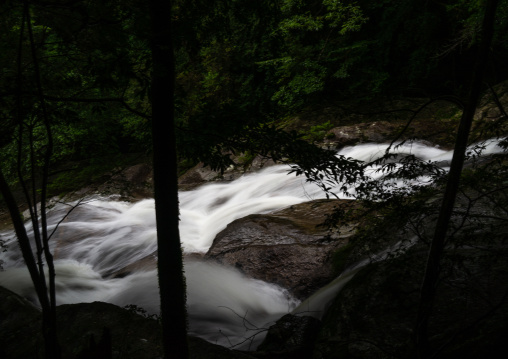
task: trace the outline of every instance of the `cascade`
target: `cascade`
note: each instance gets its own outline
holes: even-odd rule
[[[298,305],[292,312],[292,314],[297,315],[302,314],[307,316],[311,316],[317,319],[322,319],[329,306],[338,293],[360,270],[369,264],[385,260],[389,255],[393,258],[403,253],[417,242],[417,238],[415,237],[407,241],[397,243],[387,248],[380,252],[370,256],[352,265],[344,270],[339,276]]]
[[[59,226],[51,243],[55,259],[58,304],[103,301],[119,305],[135,304],[154,314],[158,313],[158,290],[155,266],[156,254],[156,241],[154,203],[151,198],[134,203],[121,202],[111,198],[90,197],[81,202]],[[215,343],[227,346],[243,341],[254,332],[245,328],[242,319],[243,315],[257,328],[265,327],[286,313],[307,310],[311,304],[321,311],[344,283],[344,278],[352,276],[358,268],[345,274],[307,301],[301,304],[283,288],[247,277],[236,269],[201,260],[193,256],[185,256],[185,270],[188,292],[188,306],[190,333]],[[325,198],[318,186],[305,182],[305,178],[287,174],[288,166],[276,165],[242,177],[230,183],[210,183],[193,190],[180,193],[181,218],[180,229],[184,254],[206,253],[217,233],[234,220],[253,213],[266,213],[312,199]],[[0,285],[28,298],[35,302],[35,293],[12,231],[2,231],[0,238],[6,242],[8,250],[0,255],[5,270],[0,273]],[[438,161],[445,169],[453,153],[417,142],[396,148],[399,153],[411,153],[422,159]],[[363,144],[341,149],[340,154],[361,160],[371,160],[382,155],[387,148],[387,144]],[[70,204],[56,204],[48,213],[49,231],[54,229],[70,208]],[[486,153],[501,152],[493,140],[487,147]],[[26,223],[27,229],[31,232],[31,223]],[[372,169],[371,176],[380,175]]]

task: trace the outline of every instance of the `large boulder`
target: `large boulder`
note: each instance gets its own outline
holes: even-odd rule
[[[312,358],[317,359],[335,359],[350,358],[367,359],[410,358],[414,357],[412,342],[413,330],[419,304],[420,288],[426,261],[427,248],[417,245],[400,257],[368,265],[357,274],[339,293],[323,318],[323,325],[317,337]],[[462,251],[451,250],[446,252],[442,260],[440,280],[438,284],[433,310],[429,323],[429,338],[432,357],[443,359],[506,358],[508,354],[506,347],[508,308],[506,286],[508,275],[505,265],[505,255],[491,251],[496,247],[477,249],[471,247]]]
[[[139,315],[139,310],[133,307],[129,310],[108,303],[93,302],[57,306],[57,323],[63,359],[132,358],[140,359],[145,358],[149,359],[162,358],[161,328],[157,320]],[[41,313],[39,309],[20,296],[0,286],[0,359],[19,359],[42,358],[44,345],[41,330]],[[252,356],[209,343],[199,338],[189,337],[190,358],[199,359],[203,358],[224,359],[248,359]]]
[[[315,318],[308,316],[300,316],[288,314],[278,320],[275,324],[270,327],[264,340],[260,345],[257,350],[259,354],[265,354],[266,357],[284,359],[305,359],[311,357],[314,346],[314,342],[321,327],[321,321]]]
[[[108,172],[93,180],[87,185],[75,191],[66,194],[64,200],[69,201],[80,199],[89,196],[114,196],[121,200],[132,201],[138,200],[152,196],[153,192],[153,169],[148,159],[142,159],[142,162],[124,168],[120,167],[115,168]],[[55,200],[60,201],[62,200],[58,195]]]
[[[241,153],[240,155],[232,156],[231,157],[235,165],[232,165],[222,173],[212,170],[209,166],[205,166],[204,163],[199,163],[185,172],[184,174],[180,176],[178,182],[180,190],[191,190],[198,186],[208,182],[219,181],[232,181],[239,178],[244,174],[249,172],[253,172],[275,164],[274,160],[261,156],[257,156],[251,157]]]
[[[37,336],[41,326],[41,317],[39,309],[25,299],[7,289],[0,287],[0,358],[4,359],[31,358],[35,358],[37,354],[36,349],[38,344],[41,346],[40,342],[42,335]]]
[[[398,126],[392,123],[385,121],[380,121],[376,122],[355,124],[355,125],[337,127],[329,130],[325,136],[325,143],[328,147],[335,148],[340,148],[346,146],[350,146],[365,142],[376,142],[380,143],[388,141],[394,137]]]
[[[335,275],[332,264],[332,253],[338,248],[346,244],[354,226],[344,227],[341,231],[331,235],[326,228],[318,226],[326,219],[325,215],[331,211],[341,200],[316,200],[292,206],[271,214],[254,214],[237,220],[228,225],[224,230],[217,235],[206,256],[224,264],[235,266],[251,277],[280,285],[289,290],[292,294],[301,299],[305,298],[330,281]]]

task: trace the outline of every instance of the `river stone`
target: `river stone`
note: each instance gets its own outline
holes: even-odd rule
[[[331,260],[331,254],[338,248],[346,244],[354,226],[344,227],[341,231],[330,236],[326,228],[316,227],[325,220],[325,214],[330,212],[334,207],[344,200],[316,200],[299,204],[271,214],[254,214],[234,221],[218,234],[205,257],[213,259],[223,264],[235,266],[249,276],[258,279],[277,284],[289,290],[292,294],[301,299],[305,298],[330,281],[334,276]]]
[[[397,127],[395,124],[385,121],[376,121],[378,122],[366,123],[362,123],[354,125],[337,127],[329,130],[325,136],[325,146],[338,149],[346,146],[350,146],[365,142],[385,142],[391,140],[395,135]]]
[[[113,194],[119,194],[126,198],[142,199],[151,196],[152,192],[152,183],[153,171],[150,165],[145,163],[141,163],[126,168],[114,173],[112,177],[98,188],[99,193],[106,194],[110,193]]]
[[[37,346],[36,333],[41,329],[40,311],[31,303],[22,297],[7,289],[0,287],[0,358],[4,359],[15,358],[35,358],[35,353],[33,348]]]
[[[204,163],[199,163],[187,171],[180,177],[178,182],[180,190],[191,190],[202,184],[215,181],[232,181],[239,178],[245,173],[254,172],[261,169],[275,164],[274,160],[261,156],[257,156],[247,162],[241,155],[231,156],[236,165],[233,165],[226,169],[222,174],[218,171],[212,170],[209,166],[205,166]]]
[[[57,307],[57,321],[59,336],[59,342],[62,349],[62,358],[82,359],[121,358],[151,359],[162,358],[161,328],[158,322],[154,319],[144,317],[132,311],[108,303],[94,302],[63,305]],[[28,359],[43,358],[43,343],[41,331],[41,313],[39,309],[22,297],[0,286],[0,359]],[[194,359],[208,358],[215,359],[244,359],[253,358],[247,353],[238,352],[207,342],[201,338],[188,337],[190,354],[189,358]],[[112,349],[108,357],[104,346],[109,340]]]
[[[309,358],[312,354],[316,337],[321,327],[321,321],[315,318],[308,316],[300,316],[288,314],[281,318],[273,325],[269,329],[265,338],[256,351],[264,352],[277,353],[278,358],[304,359]]]
[[[419,303],[420,288],[429,248],[418,243],[402,256],[366,266],[340,291],[323,318],[323,325],[317,337],[313,355],[308,357],[315,359],[332,359],[355,358],[368,359],[413,358],[411,340]],[[429,339],[434,358],[447,359],[508,358],[508,350],[505,344],[508,334],[508,307],[506,285],[508,278],[506,267],[506,249],[503,244],[502,248],[490,247],[470,247],[460,250],[452,249],[445,251],[441,263],[441,277],[436,288],[434,307],[429,323]]]

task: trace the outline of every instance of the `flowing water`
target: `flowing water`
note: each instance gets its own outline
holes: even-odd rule
[[[155,268],[156,254],[156,239],[154,205],[152,198],[133,203],[116,201],[112,198],[87,198],[74,209],[59,226],[52,240],[55,259],[58,304],[99,301],[110,302],[121,306],[135,304],[154,314],[158,313],[158,288]],[[201,260],[193,256],[185,256],[185,271],[187,283],[190,333],[215,343],[227,346],[241,342],[255,332],[254,328],[262,328],[298,307],[299,302],[281,287],[246,277],[236,269]],[[277,165],[244,176],[230,183],[211,183],[193,190],[180,193],[182,246],[185,254],[205,253],[218,233],[234,220],[253,213],[266,213],[312,199],[323,198],[324,194],[316,185],[305,182],[305,178],[287,174],[289,166]],[[4,269],[0,274],[0,284],[36,302],[34,290],[12,232],[4,231],[0,235],[8,246],[8,250],[0,254]],[[411,153],[425,160],[436,160],[446,167],[451,157],[451,152],[418,143],[397,148],[399,153]],[[365,144],[342,149],[340,154],[365,161],[371,160],[382,155],[388,145]],[[50,233],[75,203],[56,205],[49,213]],[[313,303],[324,303],[339,290],[336,285],[330,295],[313,299]],[[500,152],[492,143],[489,152]],[[246,328],[243,316],[250,321]],[[27,222],[27,229],[31,231],[31,224]],[[372,176],[380,175],[372,171]]]

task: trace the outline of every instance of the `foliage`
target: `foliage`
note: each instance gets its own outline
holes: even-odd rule
[[[307,103],[308,99],[324,92],[327,83],[339,72],[340,68],[344,69],[343,47],[346,43],[348,34],[360,30],[361,26],[368,20],[358,4],[331,0],[313,3],[289,0],[282,2],[281,11],[283,17],[274,32],[274,36],[282,37],[284,45],[274,58],[258,64],[266,68],[272,68],[276,78],[271,79],[278,88],[271,99],[284,108],[293,109],[298,108]]]
[[[133,313],[141,316],[148,319],[153,319],[159,322],[160,322],[161,318],[161,316],[156,314],[148,314],[148,312],[143,308],[137,305],[133,304],[129,304],[122,307],[131,313]]]
[[[329,120],[325,122],[311,127],[307,134],[302,137],[304,139],[312,143],[323,140],[325,137],[326,132],[334,127],[334,126]]]
[[[242,131],[248,132],[259,123],[268,123],[313,104],[353,96],[357,98],[388,91],[418,87],[425,91],[461,94],[471,52],[474,47],[483,2],[452,1],[445,4],[432,3],[428,6],[415,0],[395,1],[337,1],[265,0],[253,2],[237,0],[179,2],[173,4],[175,30],[176,96],[179,153],[182,158],[215,158],[226,146],[223,142]],[[49,111],[55,135],[55,163],[150,149],[150,53],[147,32],[146,4],[136,0],[121,2],[109,0],[104,2],[91,1],[90,6],[81,1],[53,6],[51,2],[33,4],[33,27]],[[17,72],[13,62],[18,41],[19,9],[14,2],[7,2],[1,7],[2,27],[1,86],[4,94],[0,104],[3,138],[1,144],[5,145],[13,138],[16,78]],[[494,46],[499,64],[506,54],[506,2],[502,1]],[[25,90],[33,86],[26,41],[23,50],[24,65],[28,70],[22,79]],[[13,172],[13,148],[3,147],[6,176]],[[37,113],[37,107],[29,93],[22,101],[28,115]],[[316,128],[306,140],[315,140],[321,130]],[[507,76],[499,66],[497,76]]]
[[[140,45],[139,30],[137,38],[132,35],[130,27],[136,4],[131,2],[122,7],[112,0],[88,7],[81,2],[54,7],[51,3],[36,3],[31,8],[35,49],[40,68],[41,82],[44,87],[45,105],[54,136],[54,151],[51,166],[70,160],[89,159],[111,154],[139,150],[141,140],[147,140],[140,132],[133,133],[132,128],[139,129],[144,119],[134,119],[121,102],[124,93],[133,94],[138,91],[140,82],[137,72],[144,69],[138,61],[145,60],[138,51]],[[41,122],[42,107],[38,105],[34,91],[33,68],[28,40],[19,41],[20,7],[12,2],[5,2],[0,9],[3,29],[2,42],[8,48],[0,60],[2,74],[2,101],[0,105],[2,132],[7,135],[1,144],[3,148],[1,162],[5,174],[11,181],[17,172],[18,162],[24,176],[28,173],[29,161],[25,154],[29,153],[29,136],[33,136],[34,153],[38,153],[45,146],[46,140]],[[15,129],[20,120],[15,117],[23,116],[25,135]],[[21,73],[16,67],[16,54],[12,49],[18,49],[22,68]],[[18,116],[14,110],[21,106],[23,113]],[[21,158],[17,157],[18,146],[21,146]],[[128,100],[134,105],[137,98]],[[106,98],[117,99],[113,101],[103,100]]]
[[[490,278],[485,281],[483,276],[489,276],[495,281],[502,281],[507,275],[505,266],[501,264],[505,255],[506,233],[505,229],[508,222],[508,193],[505,180],[508,169],[508,142],[504,136],[494,141],[490,140],[470,145],[466,155],[466,168],[462,173],[458,196],[452,214],[445,240],[443,257],[439,263],[439,290],[436,296],[439,306],[433,319],[442,317],[441,310],[452,311],[447,292],[460,290],[470,303],[482,303],[482,307],[475,306],[475,312],[463,318],[463,313],[458,311],[446,329],[439,328],[439,335],[430,335],[430,353],[435,354],[443,350],[448,350],[455,337],[465,335],[465,327],[472,331],[475,323],[494,317],[498,311],[506,308],[508,289],[500,283],[491,286]],[[345,223],[358,223],[356,235],[350,240],[347,250],[337,252],[335,260],[337,264],[352,263],[368,256],[374,257],[391,247],[390,257],[396,257],[410,249],[420,257],[422,251],[427,252],[434,238],[434,232],[440,211],[444,185],[448,178],[436,164],[419,160],[412,155],[398,156],[397,163],[393,161],[396,156],[390,149],[380,158],[362,165],[365,173],[370,171],[375,174],[374,179],[360,178],[360,182],[341,180],[330,172],[325,172],[323,177],[315,176],[308,178],[319,184],[332,194],[342,192],[356,199],[361,203],[363,210],[346,202],[338,207],[327,219],[327,226],[338,228]],[[364,339],[372,342],[374,346],[383,348],[383,340],[371,336]],[[402,271],[418,270],[418,265],[406,263]],[[394,347],[385,349],[393,356],[403,355]],[[417,275],[411,283],[405,284],[417,288],[420,279]],[[491,299],[486,304],[483,290],[491,293]],[[497,147],[497,153],[489,156],[487,149]],[[404,341],[410,337],[400,340],[401,350],[407,350]],[[475,288],[481,281],[482,289]],[[456,324],[457,318],[461,318],[461,324]],[[368,168],[374,166],[374,170]]]

